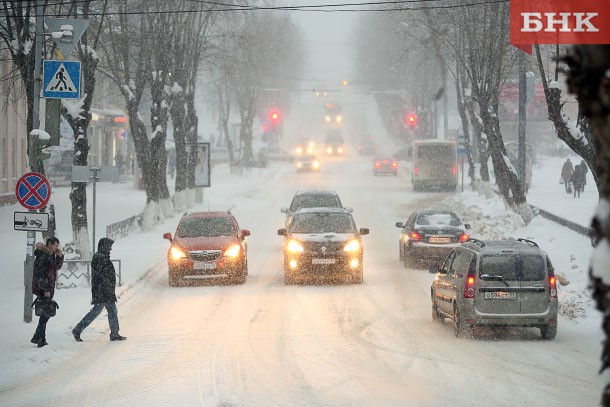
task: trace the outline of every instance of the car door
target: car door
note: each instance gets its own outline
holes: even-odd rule
[[[545,256],[533,254],[520,256],[521,260],[520,285],[520,296],[521,314],[537,314],[545,312],[549,305],[549,297],[547,277],[547,266]]]
[[[521,289],[521,285],[519,278],[520,256],[513,254],[489,254],[481,256],[478,275],[476,277],[475,300],[475,306],[477,311],[482,314],[497,315],[519,315],[521,311],[520,301]]]
[[[454,250],[449,254],[441,266],[437,277],[435,291],[435,295],[437,307],[445,313],[450,314],[453,312],[452,307],[452,300],[454,293],[454,278],[451,274],[451,268],[456,256],[456,251]]]

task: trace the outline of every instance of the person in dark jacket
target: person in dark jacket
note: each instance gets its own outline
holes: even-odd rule
[[[586,182],[586,172],[588,171],[584,162],[576,165],[572,177],[572,183],[574,187],[574,197],[580,197],[581,192],[584,190],[584,186]]]
[[[46,245],[40,242],[36,244],[34,254],[35,259],[34,262],[32,284],[32,293],[39,298],[48,298],[53,299],[56,280],[57,278],[57,270],[62,267],[64,258],[59,246],[59,240],[55,237],[51,237],[46,240]],[[46,316],[40,316],[36,330],[31,342],[35,344],[40,348],[48,344],[46,341],[46,326],[50,317]]]
[[[113,240],[108,238],[101,238],[98,243],[98,251],[94,254],[91,264],[92,276],[91,283],[92,301],[93,307],[74,328],[72,331],[75,341],[83,342],[80,336],[83,330],[93,322],[100,314],[105,307],[107,311],[110,330],[110,341],[124,340],[127,338],[119,334],[119,327],[118,314],[116,304],[117,298],[115,293],[116,277],[114,266],[110,258],[110,252],[112,248]]]

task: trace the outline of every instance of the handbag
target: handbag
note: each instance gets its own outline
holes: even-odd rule
[[[33,307],[35,311],[35,315],[38,316],[52,317],[56,315],[56,311],[59,307],[58,303],[52,299],[44,297],[42,298],[38,297],[32,304],[32,308]]]

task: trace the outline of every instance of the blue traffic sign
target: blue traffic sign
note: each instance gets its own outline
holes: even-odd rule
[[[25,208],[34,210],[44,207],[49,201],[51,193],[51,187],[44,175],[33,172],[24,174],[17,182],[16,187],[16,196],[20,204]]]
[[[81,63],[78,61],[54,60],[45,60],[43,63],[43,73],[42,98],[69,99],[80,99],[81,77]]]

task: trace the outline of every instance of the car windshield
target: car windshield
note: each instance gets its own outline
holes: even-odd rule
[[[440,213],[423,213],[418,216],[416,222],[418,225],[425,226],[431,225],[432,226],[460,226],[462,223],[456,214],[449,212],[444,212]]]
[[[480,278],[501,277],[505,280],[512,281],[539,281],[544,280],[545,275],[544,262],[544,257],[537,255],[486,255],[481,258]]]
[[[345,213],[303,213],[295,216],[290,226],[290,233],[325,233],[329,232],[342,233],[350,233],[355,232],[355,226],[350,215]]]
[[[211,217],[209,218],[192,218],[183,220],[177,232],[177,237],[207,237],[230,236],[234,234],[233,224],[229,218],[223,217]]]
[[[318,195],[308,195],[296,196],[293,201],[290,208],[293,212],[301,208],[310,208],[321,207],[340,208],[341,204],[338,199],[335,195],[325,194]]]

